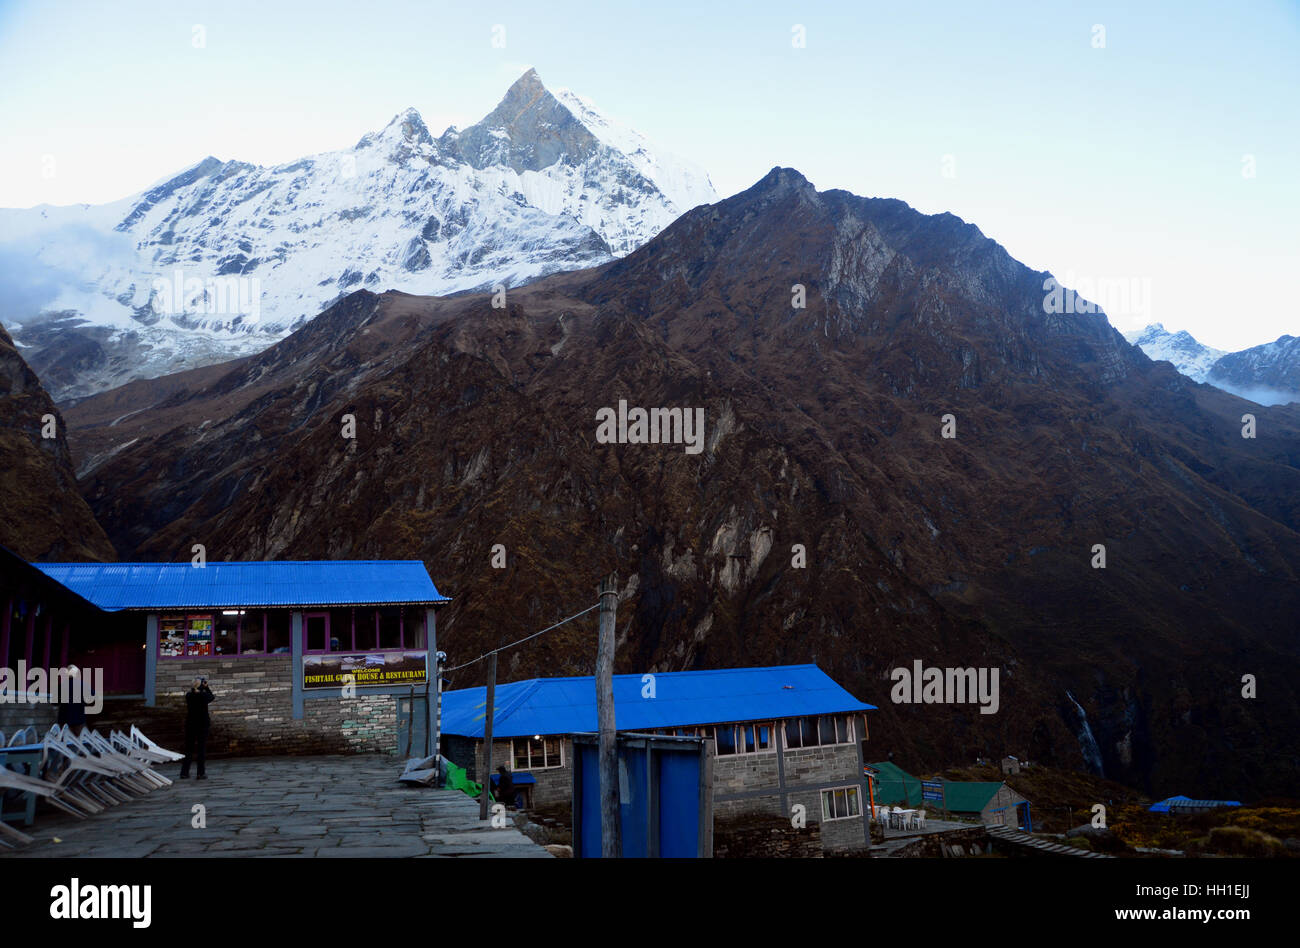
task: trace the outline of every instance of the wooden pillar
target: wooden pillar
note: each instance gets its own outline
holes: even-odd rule
[[[616,719],[612,680],[614,657],[617,596],[615,574],[610,574],[599,585],[599,630],[596,680],[598,723],[598,766],[601,812],[602,858],[617,858],[621,856],[621,834],[616,733]]]

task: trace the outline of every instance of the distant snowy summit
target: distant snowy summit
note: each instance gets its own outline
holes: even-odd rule
[[[259,352],[348,292],[361,288],[437,294],[517,284],[551,273],[597,265],[641,246],[688,209],[718,198],[704,170],[656,148],[636,131],[620,126],[573,92],[550,92],[532,68],[517,80],[489,116],[465,130],[450,128],[435,139],[416,110],[410,108],[348,150],[320,154],[270,168],[210,157],[137,195],[109,204],[0,210],[1,297],[6,300],[0,318],[56,400],[81,397],[116,385]]]
[[[1185,330],[1170,334],[1160,323],[1153,323],[1140,330],[1123,334],[1126,340],[1142,349],[1145,354],[1154,361],[1167,361],[1173,364],[1181,373],[1198,382],[1205,382],[1207,374],[1216,361],[1227,353],[1223,350],[1215,349],[1201,344]]]
[[[1154,323],[1141,330],[1125,333],[1125,338],[1155,361],[1168,361],[1183,374],[1198,382],[1206,383],[1264,405],[1300,402],[1300,339],[1284,334],[1278,340],[1236,352],[1227,352],[1202,345],[1186,331],[1170,333],[1159,323]]]

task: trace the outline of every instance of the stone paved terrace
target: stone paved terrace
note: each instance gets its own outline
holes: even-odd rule
[[[207,780],[178,780],[179,764],[162,765],[155,769],[175,783],[81,821],[57,810],[41,809],[32,828],[16,824],[36,841],[16,851],[0,845],[0,858],[49,857],[445,857],[552,858],[549,852],[522,834],[512,823],[499,830],[478,819],[479,804],[458,791],[412,787],[396,782],[405,761],[393,756],[338,756],[224,759],[209,761]],[[207,825],[203,830],[191,827],[193,804],[205,805]]]

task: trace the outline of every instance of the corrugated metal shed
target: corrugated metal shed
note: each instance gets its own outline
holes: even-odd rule
[[[858,701],[813,664],[803,665],[661,673],[653,674],[654,696],[650,698],[644,675],[618,675],[613,678],[617,729],[642,730],[875,710],[875,706]],[[534,679],[496,686],[493,737],[589,733],[598,730],[594,676],[578,677]],[[486,688],[480,687],[447,692],[443,697],[443,733],[482,738],[484,730]]]
[[[451,601],[438,592],[422,561],[282,561],[274,562],[209,562],[202,569],[187,563],[32,563],[49,577],[106,611],[213,607],[328,606],[407,604],[428,605]]]

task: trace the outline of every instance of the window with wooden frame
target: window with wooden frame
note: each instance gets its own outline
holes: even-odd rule
[[[290,652],[291,611],[287,610],[222,609],[212,613],[176,613],[160,615],[158,624],[159,644],[158,656],[162,659],[175,659],[216,656],[243,656]]]
[[[860,812],[858,787],[849,787],[821,790],[822,822],[840,819],[856,818],[860,816]]]
[[[212,613],[162,615],[159,620],[159,658],[180,658],[209,657],[213,655],[214,617]]]
[[[714,736],[716,756],[736,756],[771,752],[775,750],[774,725],[770,722],[758,722],[756,723],[719,725],[704,729],[705,736]]]
[[[564,765],[563,740],[557,737],[540,737],[531,739],[527,738],[515,738],[512,742],[513,771],[527,771],[562,767]]]
[[[856,739],[851,715],[822,715],[787,719],[784,723],[785,733],[785,748],[792,749],[850,744]]]

